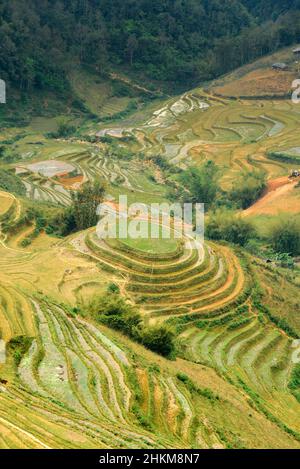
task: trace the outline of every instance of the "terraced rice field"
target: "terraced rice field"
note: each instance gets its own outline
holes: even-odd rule
[[[63,239],[40,236],[37,247],[20,248],[20,242],[33,227],[23,226],[11,235],[1,231],[4,223],[15,226],[22,214],[22,200],[2,190],[0,196],[0,337],[7,343],[13,338],[27,335],[31,340],[30,347],[17,363],[10,354],[8,362],[0,367],[0,447],[7,448],[276,448],[300,448],[300,405],[288,387],[293,367],[291,358],[293,337],[286,333],[259,309],[255,282],[258,269],[252,257],[242,251],[220,243],[195,244],[189,239],[159,244],[126,240],[99,240],[94,228]],[[242,169],[263,169],[272,185],[274,178],[286,178],[291,165],[268,157],[268,152],[299,147],[298,108],[284,100],[230,100],[196,89],[179,97],[168,100],[143,122],[94,127],[94,134],[111,136],[121,145],[149,155],[164,154],[172,164],[183,168],[212,158],[222,169],[222,186],[227,189]],[[82,177],[70,185],[66,180],[29,172],[21,175],[29,198],[64,206],[70,204],[70,189],[99,176],[107,181],[109,194],[115,197],[120,193],[130,196],[132,200],[162,201],[166,188],[149,177],[142,160],[124,160],[109,152],[104,144],[65,140],[49,142],[34,146],[24,159],[31,163],[52,160],[72,165]],[[178,358],[174,361],[164,359],[119,333],[99,325],[73,307],[86,304],[96,294],[104,294],[111,282],[119,286],[121,294],[141,311],[146,327],[164,323],[172,326],[176,332]],[[276,288],[282,288],[276,272],[272,281]],[[133,144],[120,137],[134,135]],[[299,333],[296,319],[292,325]]]
[[[68,142],[61,142],[61,150],[50,153],[51,161],[41,160],[42,153],[38,160],[35,159],[29,166],[32,171],[21,171],[17,167],[17,172],[22,179],[26,189],[27,197],[33,200],[45,201],[64,206],[69,205],[71,200],[70,195],[70,190],[75,190],[82,184],[88,181],[92,181],[96,178],[100,178],[106,181],[110,188],[112,194],[124,191],[129,194],[137,194],[137,197],[149,194],[155,197],[165,190],[156,185],[153,181],[149,180],[141,162],[137,161],[133,162],[121,160],[112,154],[106,154],[105,149],[100,145],[89,145],[84,142],[78,144],[75,151],[67,151],[68,146]],[[55,164],[59,167],[66,168],[74,168],[79,178],[52,176],[47,177],[42,175],[38,169],[42,164],[44,168],[49,162],[49,172]],[[36,172],[33,168],[37,168]]]
[[[114,131],[118,133],[117,137],[123,134],[135,136],[140,145],[140,150],[148,154],[164,154],[170,162],[183,168],[193,164],[200,164],[206,160],[211,159],[222,167],[222,182],[225,189],[229,187],[241,170],[253,170],[258,168],[264,171],[270,179],[288,174],[294,166],[289,162],[277,161],[269,157],[269,152],[282,151],[298,147],[299,143],[298,128],[299,113],[296,105],[287,100],[265,100],[261,99],[241,100],[231,100],[224,98],[219,98],[201,89],[197,89],[176,99],[170,100],[153,114],[143,125],[102,129],[96,133],[114,135]]]
[[[244,274],[235,256],[225,247],[207,246],[198,250],[192,243],[186,247],[179,246],[174,252],[167,255],[153,255],[132,250],[120,242],[99,240],[95,234],[89,232],[85,238],[81,235],[73,240],[72,244],[83,253],[99,260],[103,265],[108,267],[117,273],[124,279],[126,291],[134,302],[140,305],[144,312],[147,319],[153,322],[157,318],[166,319],[171,316],[188,314],[203,315],[218,308],[224,307],[232,302],[236,301],[238,296],[242,293],[245,281]]]
[[[132,149],[132,142],[120,141],[120,137],[134,136],[134,151],[140,151],[148,155],[162,154],[173,164],[185,168],[190,165],[198,165],[210,159],[222,168],[221,182],[224,189],[228,189],[242,170],[262,170],[270,180],[288,175],[292,169],[297,168],[297,164],[290,161],[281,161],[270,156],[276,152],[280,153],[299,148],[298,124],[299,114],[297,105],[287,100],[230,100],[217,97],[201,89],[196,89],[175,99],[169,100],[161,107],[144,123],[136,123],[125,126],[104,126],[88,132],[100,136],[108,135],[125,148]],[[34,146],[30,162],[37,164],[46,159],[52,159],[60,163],[71,164],[83,178],[82,182],[93,179],[97,176],[104,178],[113,190],[117,187],[140,195],[144,192],[153,193],[157,192],[157,185],[149,183],[142,175],[140,164],[135,161],[126,161],[116,157],[101,144],[92,145],[85,142],[62,141],[53,145]],[[70,202],[68,191],[69,187],[56,179],[43,177],[35,172],[22,176],[27,190],[28,197],[66,205]]]
[[[250,305],[248,312],[240,312],[250,303],[251,283],[237,256],[227,246],[207,245],[201,249],[193,249],[192,245],[180,243],[157,255],[120,241],[100,241],[92,230],[72,237],[52,248],[47,248],[41,258],[37,254],[8,248],[4,242],[1,251],[2,272],[6,272],[6,282],[1,280],[0,297],[1,331],[3,339],[24,335],[32,338],[31,346],[18,365],[14,377],[5,367],[0,374],[9,382],[0,385],[0,411],[1,447],[53,448],[64,447],[143,447],[180,447],[275,446],[296,447],[298,438],[289,435],[280,424],[289,425],[297,435],[297,402],[286,390],[290,369],[290,339],[270,324],[262,325]],[[124,295],[139,305],[149,323],[180,321],[181,331],[178,337],[185,360],[169,363],[127,339],[73,313],[61,300],[68,301],[68,282],[84,286],[85,265],[96,266],[104,275],[118,283]],[[241,386],[241,381],[262,396],[265,408],[278,418],[278,422],[267,417],[261,407],[252,410]],[[177,376],[179,369],[190,375],[196,384],[196,388],[187,387]],[[63,277],[55,279],[47,256],[56,256],[56,275]],[[247,429],[242,436],[237,436],[236,419]],[[73,266],[67,273],[63,263],[67,257]],[[231,326],[241,316],[246,319],[239,327]],[[56,301],[47,296],[48,292],[54,293],[57,287]],[[225,382],[223,376],[232,377],[230,382]],[[265,436],[265,427],[270,427],[270,433]],[[220,320],[224,321],[225,327],[220,327]],[[81,273],[77,278],[76,265]],[[47,284],[50,274],[53,281]],[[224,427],[224,415],[228,416]]]

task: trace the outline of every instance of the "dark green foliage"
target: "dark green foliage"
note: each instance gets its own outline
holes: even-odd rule
[[[161,155],[154,155],[156,156],[151,156],[150,161],[159,167],[163,172],[167,174],[171,174],[174,173],[174,174],[183,172],[182,171],[182,170],[176,166],[170,163],[169,162],[166,157],[165,157]],[[146,157],[144,154],[143,156],[144,160]]]
[[[269,233],[269,239],[274,250],[281,253],[289,253],[293,256],[300,255],[300,221],[293,217],[281,216],[271,227]]]
[[[160,326],[152,327],[144,326],[142,317],[136,308],[127,302],[116,292],[107,291],[109,292],[102,296],[94,298],[89,307],[92,314],[98,321],[112,328],[120,331],[151,350],[168,358],[173,358],[175,354],[175,339],[174,334],[171,328],[167,326]]]
[[[98,221],[97,209],[99,205],[103,202],[105,191],[105,185],[101,180],[96,180],[93,182],[89,182],[83,185],[81,189],[76,192],[72,192],[72,203],[71,212],[69,216],[73,215],[76,227],[79,230],[83,230],[91,227],[96,225]],[[72,224],[73,220],[68,221]]]
[[[10,171],[2,169],[0,169],[0,189],[9,192],[22,196],[26,196],[26,190],[24,185],[22,182],[21,178]]]
[[[274,152],[268,152],[267,155],[269,159],[271,159],[284,162],[284,163],[299,164],[300,162],[300,156],[295,154],[295,155],[285,152],[276,152],[272,151]]]
[[[19,365],[21,361],[23,356],[26,354],[30,347],[33,339],[29,337],[25,336],[18,336],[13,338],[8,342],[7,349],[8,353],[10,353],[13,357],[14,361],[17,367]]]
[[[107,290],[109,294],[110,293],[120,293],[120,289],[118,285],[114,283],[111,282],[108,286]]]
[[[49,219],[48,224],[45,230],[47,234],[54,234],[60,236],[66,236],[71,233],[77,230],[74,211],[72,207],[67,207],[59,212]]]
[[[154,326],[152,327],[148,326],[144,328],[141,334],[141,341],[143,345],[151,350],[164,356],[172,358],[175,354],[175,338],[173,330],[170,327],[163,325],[159,326]]]
[[[233,330],[246,325],[251,322],[251,318],[241,318],[231,323],[227,328],[229,330]]]
[[[230,199],[236,203],[239,208],[246,209],[256,201],[263,193],[266,188],[266,178],[264,173],[257,171],[253,171],[251,172],[245,172],[238,177],[234,183],[232,189],[231,193],[229,195]]]
[[[191,379],[185,374],[181,372],[178,372],[176,376],[178,380],[185,384],[191,393],[195,393],[210,400],[211,401],[216,401],[220,400],[219,396],[212,392],[210,389],[206,388],[201,388],[197,387]]]
[[[184,201],[191,201],[195,203],[204,203],[209,208],[215,200],[219,190],[218,179],[218,168],[213,161],[209,161],[198,167],[191,167],[179,175],[179,181],[185,189],[183,196]]]
[[[113,92],[114,96],[122,97],[126,97],[126,96],[130,97],[134,97],[135,94],[133,88],[125,83],[121,81],[113,81],[112,85],[113,87]]]
[[[217,211],[211,214],[208,221],[206,225],[206,232],[207,236],[211,239],[218,240],[223,240],[243,246],[252,238],[256,237],[256,232],[252,224],[248,221],[236,215],[231,211],[218,209]]]
[[[108,292],[107,294],[100,297],[95,298],[90,305],[90,309],[92,313],[98,321],[120,331],[133,338],[138,338],[141,325],[142,319],[138,311],[131,305],[124,300],[118,293]]]
[[[266,8],[261,1],[234,0],[223,2],[219,0],[164,0],[86,0],[82,3],[76,0],[36,1],[2,0],[0,8],[0,39],[2,46],[0,53],[0,76],[24,90],[34,87],[38,89],[54,89],[62,92],[68,88],[68,72],[74,63],[92,66],[102,74],[112,65],[121,65],[157,80],[181,82],[185,85],[217,76],[281,47],[296,42],[299,38],[299,4],[294,0],[281,7],[278,1],[273,9],[268,1]],[[123,95],[129,91],[117,84],[117,94]]]
[[[292,392],[295,397],[299,402],[300,404],[300,363],[299,363],[295,365],[292,371],[290,379],[288,386],[289,388]]]
[[[65,138],[75,133],[76,131],[76,127],[71,124],[67,119],[63,118],[58,123],[58,128],[56,132],[51,132],[46,135],[50,138]]]

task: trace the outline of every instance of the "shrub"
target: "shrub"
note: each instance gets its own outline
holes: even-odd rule
[[[108,285],[107,289],[108,293],[119,293],[120,291],[120,289],[118,285],[112,282]]]
[[[220,397],[208,388],[200,388],[194,384],[194,382],[185,374],[181,372],[178,372],[176,376],[178,380],[184,383],[191,393],[195,393],[212,401],[220,400]]]
[[[97,224],[98,219],[97,210],[98,206],[102,203],[104,197],[105,191],[105,184],[100,180],[96,179],[93,183],[91,182],[84,184],[80,190],[72,193],[72,205],[71,209],[73,214],[75,223],[78,230],[86,229]]]
[[[58,123],[58,128],[56,132],[51,132],[47,134],[47,137],[52,138],[64,138],[69,136],[75,133],[76,131],[76,127],[70,124],[70,123],[67,119],[63,118],[61,118]]]
[[[206,204],[208,207],[214,202],[219,191],[218,180],[218,168],[213,161],[208,161],[200,167],[192,167],[182,173],[179,177],[179,181],[185,188],[189,193],[193,202]]]
[[[48,234],[54,233],[60,236],[66,236],[72,232],[76,231],[76,224],[74,211],[72,207],[68,207],[60,212],[54,215],[49,221],[46,230]]]
[[[235,202],[238,207],[245,209],[254,203],[262,194],[266,188],[266,182],[265,173],[258,171],[252,172],[245,172],[240,175],[236,180],[233,185],[232,189],[228,197]]]
[[[256,236],[256,232],[254,226],[248,221],[236,215],[232,212],[228,210],[224,210],[218,209],[210,217],[208,222],[206,226],[206,232],[209,238],[215,240],[223,240],[243,246],[248,243],[248,241]]]
[[[0,169],[0,189],[2,189],[5,191],[14,193],[21,196],[25,196],[26,194],[26,189],[20,177],[9,171],[8,170]]]
[[[297,364],[296,364],[292,371],[290,380],[288,386],[289,388],[292,392],[295,397],[299,402],[300,404],[300,363],[299,363]]]
[[[18,336],[13,338],[9,341],[9,342],[7,346],[8,353],[11,353],[13,357],[14,361],[17,367],[19,365],[23,357],[29,349],[32,343],[32,338],[25,336]]]
[[[122,332],[151,350],[159,354],[168,358],[173,358],[175,355],[175,337],[173,332],[169,326],[163,326],[147,327],[143,325],[142,317],[136,308],[127,302],[116,292],[108,292],[107,294],[93,299],[89,306],[90,311],[97,321]]]
[[[162,325],[162,326],[145,327],[141,332],[140,339],[143,345],[151,350],[164,356],[170,358],[174,356],[175,352],[175,338],[174,333],[170,327]]]
[[[138,311],[133,306],[128,303],[116,292],[108,292],[108,294],[95,298],[90,305],[90,309],[92,313],[98,321],[124,333],[133,338],[139,338],[139,330],[141,326],[142,319]]]
[[[300,254],[300,221],[293,217],[281,216],[271,227],[269,231],[269,238],[272,246],[275,251],[283,253],[289,253],[295,256]]]

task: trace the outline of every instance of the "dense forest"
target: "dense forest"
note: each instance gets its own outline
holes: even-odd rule
[[[0,76],[14,86],[23,89],[34,87],[61,90],[67,85],[68,70],[75,64],[92,66],[101,73],[112,67],[121,66],[152,79],[189,84],[213,78],[263,55],[300,40],[300,0],[105,0],[2,0],[0,6]]]

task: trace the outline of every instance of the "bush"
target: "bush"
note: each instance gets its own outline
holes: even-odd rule
[[[68,207],[61,212],[56,214],[49,220],[48,225],[45,231],[49,234],[53,233],[59,236],[66,236],[72,232],[76,231],[76,223],[75,218],[74,211],[72,207]]]
[[[162,326],[145,327],[141,333],[141,341],[143,345],[153,351],[162,355],[166,357],[172,358],[175,353],[175,336],[173,331],[167,326],[162,325]]]
[[[58,128],[56,132],[51,132],[47,134],[47,137],[52,138],[64,138],[69,136],[75,133],[76,131],[76,127],[70,124],[70,123],[67,119],[63,118],[59,120],[58,124]]]
[[[81,189],[75,192],[72,192],[72,202],[71,211],[77,230],[83,230],[89,228],[96,225],[98,221],[97,208],[102,203],[105,193],[105,184],[100,180],[96,179],[92,184],[92,182],[88,182],[83,185]]]
[[[92,314],[96,319],[99,322],[122,332],[151,350],[161,355],[169,358],[173,358],[175,354],[175,337],[173,332],[169,327],[163,326],[147,327],[143,325],[142,317],[135,307],[128,303],[116,292],[108,292],[107,294],[96,298],[90,303],[89,308]]]
[[[300,253],[300,221],[292,217],[283,216],[270,227],[269,233],[269,238],[272,246],[275,251],[283,253],[289,253],[294,256],[299,255]]]
[[[217,240],[224,240],[236,244],[243,246],[248,243],[250,239],[256,237],[256,231],[253,225],[248,221],[236,215],[232,212],[228,210],[224,210],[218,209],[210,217],[208,222],[206,226],[206,231],[207,235],[210,239]]]
[[[246,209],[256,201],[262,194],[266,188],[266,184],[265,173],[258,171],[253,172],[245,172],[234,182],[229,198],[236,203],[239,208]]]
[[[200,167],[192,167],[182,173],[179,177],[179,181],[190,195],[189,199],[196,203],[204,203],[209,207],[214,202],[219,191],[218,178],[218,167],[212,161],[208,161]]]
[[[0,169],[0,189],[4,190],[5,191],[14,193],[21,196],[25,196],[26,194],[26,189],[20,177],[11,172],[7,170]]]
[[[12,338],[9,342],[7,346],[8,353],[11,353],[13,357],[14,361],[17,367],[19,365],[22,359],[22,358],[29,349],[32,343],[32,338],[25,336],[18,336],[13,338]]]
[[[135,93],[132,87],[129,85],[121,81],[113,81],[112,84],[113,92],[114,96],[121,97],[132,97],[136,94]]]
[[[197,387],[191,379],[185,374],[181,372],[178,372],[176,376],[178,380],[185,384],[185,385],[189,390],[191,393],[195,393],[212,401],[219,400],[220,400],[219,396],[209,389],[207,388],[201,388]]]
[[[118,285],[112,282],[108,285],[107,291],[109,292],[107,293],[119,293],[120,291],[120,289]]]
[[[133,338],[139,338],[139,330],[141,326],[142,319],[138,311],[133,306],[128,303],[116,292],[108,292],[108,294],[95,298],[90,305],[90,309],[92,313],[98,321],[124,333]]]
[[[296,364],[292,371],[290,379],[288,386],[292,393],[298,401],[300,404],[300,363],[299,363],[297,364]]]

